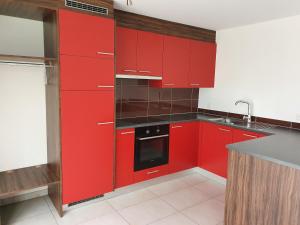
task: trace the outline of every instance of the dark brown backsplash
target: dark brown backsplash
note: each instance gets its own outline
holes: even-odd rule
[[[148,80],[122,79],[117,79],[116,86],[116,115],[117,119],[129,118],[136,117],[142,117],[173,114],[186,113],[197,112],[198,104],[199,93],[199,89],[171,89],[153,88],[149,86]]]

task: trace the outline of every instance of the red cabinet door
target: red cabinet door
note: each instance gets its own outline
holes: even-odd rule
[[[189,41],[190,45],[190,62],[189,81],[189,85],[192,87],[214,87],[215,73],[216,50],[216,44],[214,43],[210,43],[199,41],[191,40]]]
[[[266,136],[263,134],[249,131],[234,129],[233,132],[233,141],[234,143],[239,142],[250,140]]]
[[[155,33],[139,31],[138,34],[137,57],[137,67],[139,75],[152,76],[162,76],[162,67],[163,45],[163,36]]]
[[[189,169],[197,166],[198,152],[198,135],[199,127],[197,122],[191,122],[187,123],[175,123],[170,125],[170,139],[169,158],[170,172],[177,172],[183,170]]]
[[[116,58],[117,70],[117,74],[131,74],[136,75],[137,73],[137,49],[138,31],[136,30],[121,27],[117,27],[116,30]]]
[[[144,181],[158,177],[166,175],[169,173],[169,165],[163,165],[161,166],[155,167],[148,169],[143,170],[135,172],[134,175],[134,181],[135,183]]]
[[[93,58],[74,56],[65,55],[61,55],[60,60],[60,66],[61,74],[60,72],[61,82],[61,90],[90,90],[110,89],[114,87],[114,60],[110,58],[103,59]]]
[[[200,151],[200,167],[207,170],[220,176],[227,177],[227,173],[228,151],[226,145],[233,143],[233,132],[231,128],[210,123],[203,123],[202,132],[202,145]]]
[[[189,58],[190,53],[189,52],[189,41],[190,40],[176,37],[166,36],[164,38],[164,43],[163,66],[163,75],[162,86],[171,88],[174,87],[179,88],[188,87]]]
[[[113,190],[113,161],[114,139],[114,103],[113,99],[114,95],[113,91],[63,91],[61,94],[61,120],[62,154],[62,167],[63,203],[66,204],[97,196],[109,192]]]
[[[135,134],[135,130],[133,129],[123,129],[117,131],[116,150],[116,176],[115,187],[118,188],[129,185],[134,183],[134,150]]]
[[[59,23],[60,45],[60,54],[75,55],[81,56],[100,57],[109,57],[114,58],[114,30],[115,32],[114,24],[114,20],[102,17],[89,15],[82,13],[60,9],[59,12]]]

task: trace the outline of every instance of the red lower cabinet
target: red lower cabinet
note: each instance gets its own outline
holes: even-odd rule
[[[169,173],[169,165],[164,165],[162,166],[154,167],[152,168],[139,171],[135,172],[134,175],[134,182],[139,182],[147,180],[158,177],[166,175]]]
[[[223,177],[227,178],[227,173],[228,151],[226,145],[233,143],[233,129],[226,126],[222,126],[210,123],[202,123],[202,138],[199,153],[200,151],[199,162],[199,166],[204,169]]]
[[[249,131],[234,129],[233,132],[233,141],[234,143],[239,142],[250,140],[266,136],[263,134]]]
[[[135,134],[135,130],[133,129],[123,129],[117,131],[116,150],[116,174],[115,187],[118,188],[129,185],[134,183],[134,150]]]
[[[170,125],[170,131],[169,158],[170,172],[177,172],[183,170],[189,169],[197,166],[198,150],[198,142],[199,122],[188,122],[186,123],[175,123]]]
[[[67,204],[97,196],[109,192],[113,191],[113,163],[114,141],[114,110],[113,91],[79,91],[61,91],[61,115],[62,159],[62,174],[63,180],[62,184],[63,192],[63,203]]]

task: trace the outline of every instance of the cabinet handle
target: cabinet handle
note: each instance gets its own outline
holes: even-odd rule
[[[160,170],[157,170],[153,171],[147,172],[148,175],[154,174],[160,172]]]
[[[176,84],[170,83],[168,83],[163,85],[167,86],[174,86]]]
[[[189,84],[192,86],[200,86],[200,84]]]
[[[224,129],[223,128],[219,128],[220,131],[229,132],[230,132],[230,130]]]
[[[151,71],[141,70],[138,72],[145,73],[151,73]]]
[[[107,55],[114,56],[114,53],[104,52],[97,52],[98,55]]]
[[[137,72],[137,70],[125,69],[127,70],[122,70],[125,72]]]
[[[136,133],[133,131],[129,131],[131,132],[124,132],[120,133],[123,135],[132,134]]]
[[[183,128],[183,126],[172,126],[172,129],[181,128]]]
[[[103,125],[114,124],[114,122],[97,122],[97,125],[100,125],[98,126]]]
[[[251,135],[245,134],[242,135],[244,136],[253,138],[257,138],[259,137]]]
[[[97,85],[97,88],[114,88],[114,86],[101,85]]]

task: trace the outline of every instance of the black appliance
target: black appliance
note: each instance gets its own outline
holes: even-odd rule
[[[138,171],[166,164],[168,164],[169,158],[169,125],[156,125],[158,126],[153,126],[138,128],[135,129],[135,140],[134,167],[134,171]]]

